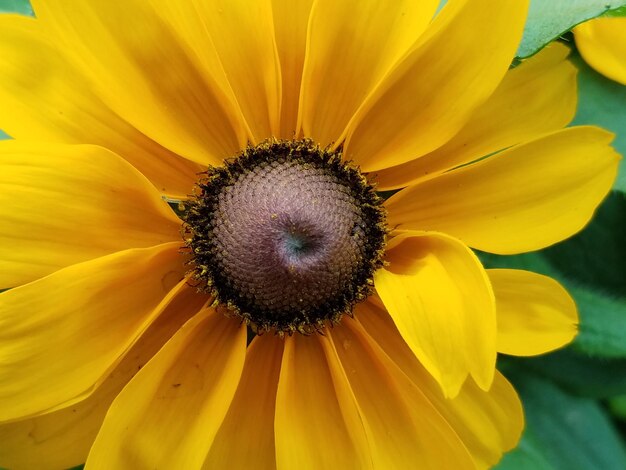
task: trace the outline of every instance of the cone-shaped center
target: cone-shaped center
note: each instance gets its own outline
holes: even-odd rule
[[[251,147],[223,168],[211,170],[207,180],[200,184],[201,193],[187,208],[186,220],[190,234],[188,242],[194,253],[197,277],[225,304],[258,329],[307,332],[322,327],[326,320],[336,321],[358,301],[367,295],[374,270],[379,266],[384,240],[384,216],[379,200],[373,189],[356,169],[345,164],[338,155],[323,151],[308,142],[296,141],[274,141]]]

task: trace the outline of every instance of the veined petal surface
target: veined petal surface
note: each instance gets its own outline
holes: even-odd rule
[[[0,128],[14,138],[56,143],[101,145],[119,154],[138,169],[162,192],[171,196],[181,198],[189,194],[202,166],[183,158],[166,149],[121,118],[106,105],[94,92],[92,84],[64,54],[44,31],[39,20],[13,15],[0,15],[0,107],[3,111],[0,115]]]
[[[89,455],[86,466],[92,469],[133,468],[167,468],[200,469],[232,401],[243,369],[246,350],[246,328],[209,308],[188,321],[172,338],[136,375],[113,402]]]
[[[445,398],[439,385],[425,369],[405,342],[379,299],[374,296],[356,307],[355,317],[369,335],[422,392],[456,432],[471,454],[478,468],[489,468],[498,462],[504,452],[511,449],[518,443],[524,422],[521,403],[513,388],[500,373],[496,372],[492,386],[488,391],[482,390],[471,379],[466,381],[457,396],[453,399]]]
[[[389,225],[397,229],[433,230],[447,233],[480,250],[502,254],[511,254],[541,249],[574,234],[585,226],[592,216],[597,206],[609,191],[616,176],[620,156],[609,145],[613,138],[613,134],[598,128],[585,126],[564,129],[516,146],[493,156],[399,191],[386,201]]]
[[[318,0],[314,4],[308,29],[307,52],[302,81],[300,118],[303,134],[325,146],[339,140],[348,123],[363,101],[385,75],[417,40],[433,17],[439,2],[435,0],[398,0],[391,2],[381,2],[377,0],[348,0],[344,1]]]
[[[120,157],[101,147],[39,144],[16,140],[0,142],[0,214],[2,221],[0,228],[0,288],[13,287],[39,278],[67,266],[125,249],[146,247],[177,240],[182,245],[179,220],[146,178]]]
[[[13,469],[26,469],[51,470],[74,467],[84,463],[111,403],[129,381],[189,318],[199,311],[209,298],[198,294],[193,287],[184,286],[164,311],[133,346],[111,373],[93,393],[85,399],[62,409],[20,421],[0,425],[0,466]]]
[[[315,0],[301,0],[294,2],[290,0],[272,0],[272,7],[276,45],[280,62],[282,94],[279,136],[284,139],[291,139],[298,135],[297,123],[303,67],[307,48],[307,33],[311,9]]]
[[[542,354],[563,346],[570,342],[577,333],[578,316],[575,302],[563,287],[556,281],[546,276],[522,270],[500,269],[487,270],[496,298],[498,333],[498,351],[503,353],[522,356]]]
[[[238,469],[254,468],[260,470],[276,470],[274,427],[277,388],[281,369],[284,340],[275,335],[267,334],[254,338],[247,351],[244,367],[237,391],[226,416],[212,444],[210,452],[202,468],[211,469],[231,468]]]
[[[386,259],[389,264],[376,272],[374,278],[376,290],[403,337],[416,356],[435,379],[440,383],[445,394],[450,397],[456,396],[468,375],[472,376],[483,389],[488,390],[491,385],[495,368],[496,350],[496,331],[495,302],[488,278],[480,262],[470,250],[460,242],[442,234],[416,232],[399,235],[391,241]]]
[[[529,0],[504,0],[496,2],[488,0],[450,0],[434,20],[418,43],[385,78],[380,85],[367,99],[350,125],[345,147],[345,157],[360,165],[363,170],[369,172],[404,163],[431,151],[442,145],[461,129],[475,111],[493,92],[508,69],[521,37]]]
[[[92,0],[71,0],[60,2],[33,0],[34,12],[44,31],[53,38],[94,86],[98,96],[118,114],[142,132],[174,152],[200,164],[219,165],[223,158],[235,154],[249,139],[238,107],[205,27],[193,6],[188,3],[168,2],[160,0],[126,0],[122,6],[115,2]]]
[[[185,267],[179,253],[179,243],[173,242],[154,247],[128,250],[67,267],[37,281],[0,293],[0,421],[10,421],[68,406],[85,398],[107,375],[167,304],[175,292],[173,288],[183,277]]]
[[[509,70],[496,90],[483,105],[478,108],[463,128],[445,144],[434,151],[403,164],[377,171],[375,180],[379,190],[397,189],[423,180],[432,178],[443,172],[501,150],[561,128],[571,121],[575,114],[577,98],[576,67],[566,59],[571,49],[559,43],[553,43],[515,68]]]
[[[213,43],[217,54],[251,133],[252,140],[257,142],[279,134],[279,127],[281,96],[281,73],[273,23],[272,0],[259,0],[252,2],[245,0],[191,0]]]
[[[348,384],[354,395],[368,439],[374,468],[414,468],[438,470],[442,468],[451,469],[474,469],[473,461],[465,446],[453,429],[421,391],[418,385],[410,381],[367,334],[359,323],[346,319],[340,327],[329,332]]]
[[[275,434],[277,470],[290,470],[297,467],[306,470],[331,469],[374,469],[368,442],[354,397],[329,338],[319,335],[313,335],[309,337],[295,336],[286,338],[276,401]]]

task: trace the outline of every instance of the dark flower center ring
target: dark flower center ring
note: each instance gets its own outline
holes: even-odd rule
[[[344,314],[350,314],[354,305],[368,296],[372,288],[374,271],[381,266],[386,232],[382,200],[358,169],[343,161],[340,153],[321,149],[309,141],[285,141],[269,140],[257,146],[251,146],[222,167],[209,169],[206,178],[199,183],[196,197],[184,205],[185,237],[193,255],[194,275],[202,289],[214,295],[218,302],[239,316],[257,332],[275,330],[280,334],[298,332],[307,334],[322,328],[329,322],[337,323]]]

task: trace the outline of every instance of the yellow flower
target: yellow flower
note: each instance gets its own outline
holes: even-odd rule
[[[536,355],[567,344],[575,334],[577,318],[574,302],[556,281],[525,271],[484,269],[469,247],[496,253],[516,253],[544,248],[582,229],[612,185],[618,162],[609,133],[593,127],[562,129],[572,118],[576,103],[575,72],[563,46],[555,45],[508,71],[522,31],[528,1],[451,0],[433,20],[439,1],[223,0],[176,2],[156,0],[37,2],[33,1],[36,19],[7,15],[0,17],[0,127],[16,139],[0,144],[0,286],[11,288],[0,296],[0,466],[43,469],[69,467],[87,460],[87,468],[357,468],[488,468],[517,443],[523,424],[521,405],[512,387],[495,369],[496,354]],[[401,189],[381,205],[371,182],[380,190]],[[246,324],[266,333],[248,340]],[[182,201],[175,213],[167,202]]]
[[[588,21],[576,27],[574,33],[576,44],[581,55],[588,64],[600,73],[613,80],[626,86],[626,17],[604,17]]]

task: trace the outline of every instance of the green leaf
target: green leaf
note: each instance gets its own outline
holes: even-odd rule
[[[578,125],[587,124],[595,124],[617,133],[613,145],[622,156],[626,156],[626,113],[626,86],[620,84],[609,79],[598,73],[586,64],[578,54],[572,54],[572,60],[579,70],[578,80],[579,84],[579,100],[577,114],[572,124]],[[620,170],[614,188],[626,193],[626,157],[620,163]]]
[[[506,454],[502,460],[495,468],[495,470],[556,470],[545,457],[541,448],[540,442],[528,427],[524,433],[521,440],[516,449]]]
[[[626,6],[625,6],[612,10],[607,11],[603,16],[606,17],[625,17],[626,15]]]
[[[27,0],[0,0],[0,12],[18,13],[20,14],[33,16],[33,11],[29,1]]]
[[[517,57],[524,58],[533,55],[550,42],[580,23],[587,20],[604,14],[609,10],[614,10],[626,6],[626,1],[620,0],[531,0],[528,16],[523,38],[517,52]]]
[[[526,416],[526,429],[523,441],[524,445],[503,460],[496,468],[500,470],[523,470],[539,468],[543,470],[623,470],[626,466],[626,451],[613,425],[603,409],[594,400],[572,396],[548,381],[522,370],[516,370],[510,377],[523,400]]]
[[[547,355],[529,358],[508,358],[512,361],[522,361],[524,366],[535,374],[555,382],[564,390],[573,395],[599,399],[605,399],[626,394],[626,359],[613,360],[602,358],[592,358],[578,353],[571,348],[567,348]]]
[[[613,192],[607,198],[596,212],[592,222],[580,233],[566,241],[549,248],[545,252],[550,262],[560,270],[582,284],[601,289],[615,295],[626,295],[626,197],[623,193]]]
[[[626,422],[626,394],[614,397],[608,401],[609,408],[614,416]]]
[[[594,356],[599,356],[609,358],[626,358],[626,299],[612,298],[605,293],[580,287],[570,282],[563,282],[566,287],[575,300],[579,309],[580,321],[580,332],[573,343],[573,347],[578,350]]]

